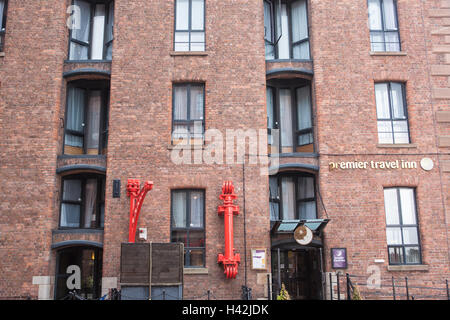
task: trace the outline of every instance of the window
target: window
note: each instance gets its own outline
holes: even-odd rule
[[[106,153],[107,135],[108,131],[107,124],[107,108],[109,100],[109,83],[100,81],[76,81],[68,85],[67,94],[67,102],[65,123],[64,154],[71,155],[98,155]]]
[[[270,217],[271,221],[284,220],[296,220],[301,219],[308,220],[317,218],[315,188],[315,180],[314,176],[307,174],[282,174],[269,177],[270,213]]]
[[[174,48],[175,51],[205,51],[205,0],[175,0],[175,25]]]
[[[311,99],[311,90],[309,84],[293,84],[290,82],[272,82],[268,85],[266,90],[267,96],[268,132],[269,145],[273,145],[277,143],[280,147],[280,153],[301,152],[314,152],[313,137]],[[280,130],[280,142],[275,141],[272,132],[275,129]]]
[[[78,10],[75,10],[72,19],[72,26],[70,34],[69,60],[112,60],[112,54],[113,31],[114,19],[114,2],[105,0],[95,0],[89,1],[77,0],[73,0],[73,5],[79,8],[79,18],[77,18]]]
[[[392,52],[401,51],[398,23],[397,14],[397,7],[396,0],[368,0],[369,21],[371,45],[371,50],[375,52]]]
[[[6,29],[6,25],[7,5],[7,0],[0,0],[0,46],[0,52],[3,52],[4,48],[4,41]]]
[[[81,288],[75,292],[84,299],[98,299],[100,296],[100,283],[102,271],[102,250],[97,248],[85,247],[72,247],[70,248],[63,249],[57,252],[56,281],[55,299],[60,300],[66,298],[70,290],[67,285],[67,280],[75,271],[74,267],[79,268],[81,279],[80,283]]]
[[[390,83],[379,83],[375,84],[375,90],[377,111],[378,127],[379,144],[409,144],[410,142],[409,130],[406,101],[405,88],[404,84],[400,83],[388,82]]]
[[[178,84],[173,86],[173,113],[172,117],[173,121],[172,136],[172,140],[175,141],[180,139],[184,139],[190,143],[191,139],[203,139],[204,125],[204,84]]]
[[[385,188],[384,193],[386,220],[386,227],[389,261],[390,265],[413,264],[421,264],[421,253],[415,199],[415,193],[413,188]]]
[[[264,18],[266,53],[266,60],[277,59],[310,59],[309,36],[307,10],[307,0],[287,1],[272,1],[264,0]]]
[[[87,174],[83,175],[75,175],[62,178],[60,228],[103,228],[104,224],[104,210],[105,188],[105,180],[103,176],[92,174]]]
[[[204,219],[205,215],[204,202],[204,190],[173,190],[171,204],[171,242],[180,242],[184,243],[185,255],[185,267],[205,267],[205,232]]]

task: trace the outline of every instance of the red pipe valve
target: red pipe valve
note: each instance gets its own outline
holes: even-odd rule
[[[235,279],[238,272],[238,265],[240,262],[240,255],[237,253],[235,254],[233,234],[233,216],[239,214],[239,206],[233,204],[233,200],[237,199],[232,181],[224,181],[222,189],[222,193],[219,198],[224,201],[224,205],[218,207],[218,216],[224,216],[225,240],[225,254],[218,254],[218,264],[222,263],[224,267],[224,273],[228,279]]]
[[[133,243],[135,242],[135,237],[137,226],[138,219],[143,202],[148,191],[150,191],[153,187],[153,182],[149,181],[145,182],[144,186],[142,190],[140,190],[140,181],[136,179],[128,179],[127,188],[127,196],[130,197],[130,210],[129,233],[129,238],[128,242]]]

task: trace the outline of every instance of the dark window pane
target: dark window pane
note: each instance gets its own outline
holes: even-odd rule
[[[266,91],[267,101],[267,110],[268,124],[268,128],[270,129],[274,129],[275,127],[275,114],[273,96],[273,90],[271,87],[267,87]]]
[[[187,243],[187,231],[172,231],[171,240],[171,242],[180,242],[185,244],[186,247]]]
[[[80,226],[80,215],[81,207],[80,205],[63,203],[61,209],[61,221],[60,223],[61,227],[79,228]]]
[[[270,202],[270,217],[271,221],[276,221],[280,219],[279,214],[279,203],[274,202]]]
[[[312,177],[299,177],[298,180],[298,200],[306,199],[315,198],[314,182],[314,178]]]
[[[82,201],[81,196],[81,190],[82,182],[81,180],[69,179],[63,180],[63,200],[70,201]]]
[[[103,203],[100,207],[100,228],[103,228],[104,226],[104,211],[105,207]]]
[[[272,12],[271,5],[268,1],[264,1],[264,18],[265,36],[264,34],[265,40],[272,42],[273,37],[272,34],[273,34],[272,25],[271,18],[272,20]]]
[[[204,261],[205,259],[204,254],[204,250],[202,249],[192,249],[190,250],[189,251],[190,258],[190,262],[189,266],[196,267],[200,267],[204,266]]]
[[[68,104],[67,113],[66,128],[69,130],[78,132],[83,134],[84,126],[84,107],[86,94],[86,90],[78,88],[74,88],[70,87],[68,90]]]
[[[308,129],[312,127],[312,119],[311,110],[310,87],[308,86],[296,89],[297,106],[298,130]]]
[[[299,219],[303,219],[307,220],[311,219],[315,219],[317,218],[316,211],[316,205],[315,201],[310,201],[306,202],[300,202],[298,205]]]
[[[3,31],[5,22],[3,19],[4,17],[6,2],[6,0],[0,0],[0,27],[1,31]]]
[[[81,290],[76,290],[77,294],[86,299],[96,299],[99,295],[99,274],[101,274],[101,251],[96,249],[82,248],[68,248],[70,249],[65,249],[59,252],[58,257],[58,267],[56,289],[56,299],[62,299],[68,294],[69,290],[66,283],[67,279],[73,272],[68,274],[67,270],[69,266],[75,266],[79,268],[81,272]]]
[[[194,231],[190,230],[189,233],[189,241],[188,246],[191,247],[205,247],[205,243],[204,231]]]
[[[406,254],[406,263],[411,264],[420,264],[421,260],[419,247],[407,247],[405,248]]]
[[[390,247],[389,250],[389,258],[390,264],[402,264],[404,263],[403,252],[403,248],[399,247]]]

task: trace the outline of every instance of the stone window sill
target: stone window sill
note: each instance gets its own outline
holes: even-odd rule
[[[397,270],[398,272],[405,271],[427,271],[429,270],[429,266],[427,265],[389,265],[388,267],[388,271],[396,272]]]
[[[417,145],[415,144],[378,144],[377,147],[380,148],[417,148]]]
[[[208,54],[207,52],[203,51],[172,51],[171,53],[170,51],[170,56],[207,56]]]
[[[195,144],[197,145],[191,144],[169,144],[167,148],[169,150],[173,150],[176,148],[187,149],[194,150],[198,150],[200,149],[205,150],[207,146],[207,145],[203,144]]]
[[[370,55],[373,56],[406,56],[407,54],[406,52],[402,51],[370,51]]]
[[[371,51],[370,54],[372,56],[407,56],[407,53],[405,52],[375,52]]]
[[[4,57],[5,55],[5,53],[4,52],[0,52],[0,57]]]
[[[208,268],[184,268],[184,274],[189,275],[207,275],[209,273]]]

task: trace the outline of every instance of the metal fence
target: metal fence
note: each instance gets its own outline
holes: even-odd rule
[[[329,295],[326,299],[337,300],[430,300],[450,300],[449,284],[447,279],[417,279],[413,277],[396,277],[373,279],[367,276],[351,274],[342,274],[338,273],[334,275],[330,273],[328,283],[329,287],[328,291]]]

